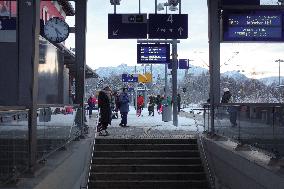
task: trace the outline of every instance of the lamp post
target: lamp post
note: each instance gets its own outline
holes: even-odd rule
[[[177,107],[177,45],[180,41],[176,39],[172,39],[170,42],[172,45],[173,66],[172,71],[172,91],[173,111],[173,124],[174,126],[178,126],[178,117],[177,112],[178,114]],[[155,0],[155,11],[156,15],[158,10],[159,11],[164,10],[164,6],[166,6],[166,14],[167,12],[167,7],[170,6],[169,10],[172,11],[174,11],[179,10],[179,14],[181,14],[181,0],[168,0],[168,2],[164,3],[159,3],[161,4],[157,5],[157,0]],[[165,63],[165,95],[167,99],[167,66]],[[176,7],[179,5],[179,8]]]
[[[281,92],[280,88],[281,84],[281,76],[280,78],[281,73],[281,69],[280,65],[282,65],[280,63],[283,62],[284,62],[282,59],[279,59],[274,61],[279,63],[279,84],[278,83],[279,92],[279,102],[281,102]]]
[[[282,59],[279,59],[274,61],[279,63],[279,88],[281,84],[280,73],[281,75],[280,68],[280,63],[283,62],[284,62]]]

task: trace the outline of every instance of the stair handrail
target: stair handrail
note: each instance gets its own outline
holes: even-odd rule
[[[89,161],[89,165],[90,165],[88,169],[85,172],[84,178],[80,185],[80,189],[88,189],[89,178],[90,174],[92,161],[94,153],[95,143],[95,139],[91,144],[91,148],[92,150],[88,159]]]
[[[200,145],[204,159],[205,162],[203,163],[207,164],[204,166],[206,166],[209,178],[210,185],[211,189],[215,189],[215,181],[214,176],[210,167],[209,163],[204,147],[203,140],[201,138],[200,134],[198,134],[198,137]]]

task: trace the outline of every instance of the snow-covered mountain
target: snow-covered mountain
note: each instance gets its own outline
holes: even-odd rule
[[[245,80],[249,78],[247,77],[243,74],[242,74],[237,71],[228,71],[221,74],[223,77],[228,77],[232,78],[236,80]]]
[[[259,79],[260,81],[267,85],[270,85],[274,83],[277,85],[279,84],[279,77],[275,76],[271,77],[268,77]],[[284,77],[280,77],[281,83],[282,85],[283,83]]]
[[[116,67],[101,67],[96,70],[96,73],[101,77],[108,77],[120,75],[124,73],[129,73],[127,74],[135,73],[135,68],[137,73],[144,73],[145,66],[140,65],[134,66],[129,66],[126,64],[122,64]],[[220,74],[224,77],[229,77],[234,79],[237,80],[245,80],[249,79],[249,76],[247,76],[237,71],[228,71]],[[164,79],[165,71],[165,66],[163,65],[153,65],[153,76],[154,80],[159,77]],[[209,70],[198,66],[190,65],[190,68],[187,73],[193,76],[197,76],[207,72]],[[266,85],[270,85],[274,83],[278,84],[279,79],[280,78],[276,76],[274,77],[269,77],[258,79]],[[185,70],[178,70],[178,80],[182,80],[184,78],[185,74]],[[150,72],[150,65],[149,65],[147,66],[146,67],[146,72]],[[284,77],[281,77],[282,83],[282,85],[284,81]],[[170,73],[170,70],[168,70],[168,73]]]
[[[135,73],[135,66],[127,66],[126,64],[122,64],[116,67],[101,67],[97,69],[96,68],[96,73],[101,77],[109,77],[115,75],[120,75],[124,73],[129,73],[127,74]],[[153,65],[153,75],[154,79],[158,77],[158,76],[162,78],[164,77],[165,73],[165,66],[163,65]],[[199,75],[203,73],[203,72],[207,72],[209,70],[196,66],[190,65],[190,69],[189,69],[188,73],[192,75]],[[136,72],[139,73],[144,73],[145,66],[137,65],[136,68]],[[179,80],[183,79],[183,78],[185,74],[185,70],[178,70],[178,78]],[[150,72],[150,66],[146,66],[146,72]],[[170,73],[170,70],[168,70],[168,73]]]

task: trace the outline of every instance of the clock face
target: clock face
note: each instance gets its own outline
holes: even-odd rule
[[[52,42],[59,43],[64,41],[68,38],[69,34],[69,27],[67,23],[63,20],[61,18],[55,17],[50,19],[46,22],[46,23],[44,27],[44,34],[47,39]]]

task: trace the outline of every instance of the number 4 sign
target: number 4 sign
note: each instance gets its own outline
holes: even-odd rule
[[[187,39],[188,37],[188,15],[186,14],[149,14],[149,38],[152,39]]]

